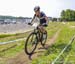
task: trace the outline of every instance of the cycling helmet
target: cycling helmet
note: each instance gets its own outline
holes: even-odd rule
[[[40,7],[39,6],[35,6],[34,9],[34,11],[39,11],[40,9]]]

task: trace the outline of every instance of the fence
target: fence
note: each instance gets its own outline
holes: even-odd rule
[[[6,42],[0,42],[0,45],[3,45],[16,42],[19,41],[26,39],[27,38],[22,38],[18,39]],[[25,32],[28,32],[34,30],[32,29],[27,31]]]
[[[27,38],[22,38],[18,39],[5,42],[0,42],[0,45],[4,45],[14,43],[18,42],[19,43],[18,41],[25,40]],[[14,45],[13,45],[0,51],[1,52],[3,52],[15,47],[16,46],[18,45],[16,44]],[[33,29],[29,30],[25,31],[27,32],[34,30]]]
[[[64,52],[68,47],[74,40],[75,38],[75,34],[69,42],[59,54],[54,60],[52,63],[52,64],[56,64],[54,63],[57,62],[57,61]]]

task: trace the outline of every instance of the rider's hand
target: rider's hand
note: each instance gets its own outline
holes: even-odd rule
[[[28,25],[33,25],[30,23],[28,23]]]
[[[44,26],[48,26],[48,24],[46,23],[41,24]]]

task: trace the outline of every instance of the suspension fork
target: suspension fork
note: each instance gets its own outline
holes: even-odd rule
[[[36,33],[38,40],[39,41],[41,41],[42,32],[41,31],[37,26],[37,29],[34,29],[34,33]]]
[[[41,41],[42,33],[42,31],[41,33],[39,29],[37,34],[40,35],[38,37],[39,41]]]
[[[32,42],[34,34],[33,36],[32,34],[31,42]]]
[[[31,42],[32,42],[34,35],[32,35]],[[34,28],[34,33],[36,31]]]

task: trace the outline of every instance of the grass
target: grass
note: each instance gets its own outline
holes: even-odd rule
[[[8,49],[10,50],[5,51],[1,53],[0,53],[2,57],[9,57],[15,55],[15,53],[20,51],[25,47],[23,45],[25,44],[23,42],[25,41],[20,41],[19,45],[17,41],[16,45],[18,46]]]
[[[1,64],[7,64],[7,62],[6,59],[13,57],[19,53],[20,52],[24,49],[24,42],[25,42],[25,40],[24,41],[19,41],[19,43],[18,42],[16,42],[12,44],[12,43],[11,44],[2,45],[0,46],[0,51],[7,48],[10,48],[10,49],[7,50],[6,51],[0,52],[0,57],[2,58],[2,60],[0,60],[1,61]],[[59,28],[59,27],[61,25],[60,23],[56,23],[54,22],[54,23],[50,22],[48,27],[46,28],[48,32],[48,38],[51,38]],[[14,36],[5,37],[0,39],[2,43],[2,41],[9,41],[9,40],[14,40],[14,39],[22,38],[22,37],[27,37],[29,33],[28,34],[27,33],[24,33],[24,34],[18,34]],[[11,46],[17,45],[14,48],[10,48]],[[60,25],[59,25],[60,24]],[[59,25],[59,26],[58,25]]]
[[[22,33],[18,34],[13,34],[13,35],[8,37],[0,38],[0,42],[5,42],[18,39],[20,38],[24,38],[27,37],[27,36],[30,32],[26,33],[24,33],[20,34]],[[0,45],[0,51],[2,51],[2,50],[10,48],[12,46],[14,46],[18,44],[19,43],[14,42],[13,45],[11,42],[10,44]]]
[[[24,41],[20,41],[19,45],[17,41],[16,45],[17,43],[17,46],[13,48],[11,48],[3,52],[0,52],[0,57],[3,59],[0,60],[0,64],[7,64],[7,60],[8,58],[12,58],[16,56],[16,54],[17,54],[23,50],[24,48]]]
[[[61,30],[61,32],[60,32],[58,37],[56,41],[55,40],[55,44],[49,47],[48,50],[43,53],[43,55],[33,60],[32,59],[32,64],[50,64],[58,55],[68,43],[70,39],[71,39],[74,34],[75,36],[75,28],[73,27],[69,27],[73,25],[74,27],[75,23],[73,22],[69,22],[67,23],[66,21],[66,24],[62,24],[62,22],[50,22],[48,27],[46,29],[48,33],[48,39],[52,37],[60,28]],[[16,42],[12,44],[2,45],[0,45],[0,51],[7,48],[11,48],[7,50],[8,51],[0,52],[0,58],[3,58],[1,59],[0,60],[0,64],[7,64],[7,59],[10,58],[14,57],[15,56],[24,49],[24,42],[26,41],[20,41],[18,42],[20,43]],[[68,61],[74,61],[75,59],[75,54],[74,56],[75,52],[75,40],[72,44],[72,46],[71,44],[68,48],[60,58],[57,60],[60,61],[55,63],[56,64],[61,64],[59,62],[62,61],[64,61],[63,64],[69,64]],[[10,36],[8,36],[0,38],[0,41],[3,42],[4,41],[8,41],[20,38],[25,37],[27,37],[29,33],[25,33],[23,34],[18,34]],[[13,46],[16,45],[16,46],[12,48],[9,47],[12,46]],[[75,63],[69,63],[71,64],[75,64]]]
[[[3,37],[1,34],[0,38],[0,42],[4,42],[13,40],[21,38],[27,37],[27,35],[31,32],[25,32],[27,33],[22,33],[10,34],[8,35],[7,33],[7,36],[4,34],[3,33]],[[5,35],[5,38],[4,36]]]
[[[52,63],[52,62],[59,54],[68,43],[70,39],[71,39],[74,34],[75,36],[75,28],[70,28],[70,26],[75,25],[75,23],[73,22],[69,22],[69,25],[66,21],[66,24],[63,25],[61,22],[61,28],[60,26],[61,31],[56,41],[55,40],[55,44],[48,48],[48,50],[41,56],[37,58],[32,61],[32,64],[48,64]],[[65,51],[57,61],[55,64],[75,64],[74,59],[75,61],[75,54],[74,56],[75,52],[75,40],[67,49],[66,51],[65,49]],[[64,61],[61,63],[59,62]],[[59,25],[58,24],[58,26],[59,26]],[[72,55],[72,56],[71,57],[71,55]],[[74,62],[71,62],[72,61]]]
[[[10,37],[8,36],[13,36],[13,34],[2,34],[1,33],[0,38]]]

